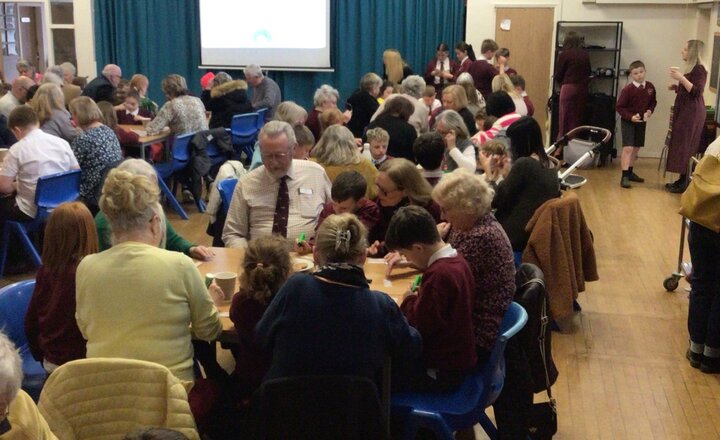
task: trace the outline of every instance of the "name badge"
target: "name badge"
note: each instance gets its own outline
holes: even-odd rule
[[[313,190],[310,188],[299,188],[299,193],[303,195],[311,195],[313,194]]]

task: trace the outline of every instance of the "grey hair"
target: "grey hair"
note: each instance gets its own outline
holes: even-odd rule
[[[455,83],[459,85],[464,84],[472,84],[474,87],[474,81],[471,74],[467,72],[462,72],[458,77]]]
[[[362,77],[360,81],[360,89],[369,93],[376,87],[380,87],[382,84],[382,78],[373,72],[369,72]]]
[[[421,98],[425,88],[426,84],[424,80],[421,76],[417,75],[410,75],[402,81],[401,85],[404,93],[409,95],[417,99]]]
[[[294,126],[301,124],[303,120],[307,118],[307,112],[304,108],[292,101],[283,101],[277,106],[273,119],[286,122]]]
[[[14,344],[3,331],[0,331],[0,399],[2,399],[9,405],[15,398],[21,386],[23,378],[22,362],[19,354]]]
[[[229,82],[233,80],[231,76],[227,73],[223,71],[217,73],[213,79],[213,85],[216,86]]]
[[[246,66],[243,71],[245,75],[250,76],[262,77],[263,75],[262,69],[259,65],[255,64],[251,64],[247,66]]]
[[[66,70],[71,72],[73,76],[75,76],[77,72],[77,71],[76,67],[71,63],[69,62],[65,62],[60,65],[63,70]]]
[[[26,68],[26,69],[34,67],[32,65],[28,60],[24,59],[19,59],[16,64],[16,68],[19,72],[20,68]]]
[[[295,147],[297,142],[294,131],[291,125],[283,121],[273,120],[266,123],[261,130],[258,136],[259,141],[262,147],[262,140],[264,137],[271,138],[275,138],[283,134],[285,134],[288,140],[288,149],[291,150]]]
[[[64,74],[64,71],[62,67],[58,65],[54,65],[47,68],[45,73],[51,72],[58,76],[58,77],[63,78]]]
[[[341,125],[333,125],[326,128],[318,142],[311,152],[311,156],[324,165],[340,165],[357,164],[361,162],[362,158],[355,143],[353,134],[349,129]]]
[[[338,90],[329,85],[325,84],[319,88],[315,91],[313,99],[314,106],[316,107],[320,106],[326,101],[332,97],[334,97],[339,101],[339,94]]]
[[[55,72],[51,71],[48,70],[43,76],[42,82],[43,84],[48,83],[52,83],[62,87],[64,84],[64,80],[62,75],[58,76]]]
[[[466,125],[463,119],[459,114],[459,113],[453,110],[447,109],[440,113],[436,119],[436,127],[441,121],[447,130],[454,130],[458,139],[465,139],[469,138],[469,133]]]

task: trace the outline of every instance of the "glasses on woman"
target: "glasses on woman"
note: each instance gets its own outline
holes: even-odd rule
[[[387,196],[395,192],[401,190],[398,188],[394,188],[396,189],[389,190],[382,188],[379,184],[375,183],[376,188],[377,187],[379,194],[384,195],[382,196]]]

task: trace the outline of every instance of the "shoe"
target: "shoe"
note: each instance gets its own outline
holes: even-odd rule
[[[687,187],[686,183],[681,183],[677,185],[673,184],[666,188],[668,192],[676,194],[680,194],[684,193]]]
[[[182,190],[183,202],[184,203],[193,203],[196,201],[195,200],[190,190],[184,189]]]
[[[704,360],[704,356],[702,353],[698,353],[692,352],[689,348],[686,352],[686,358],[687,358],[689,362],[691,367],[696,368],[696,369],[701,368],[702,363]]]
[[[703,359],[701,363],[699,368],[703,373],[712,374],[716,374],[720,373],[720,358],[712,357],[714,358],[703,356]]]
[[[636,174],[633,172],[632,174],[631,172],[629,179],[631,182],[644,183],[645,181],[645,179],[640,177]]]
[[[631,186],[630,182],[632,178],[625,176],[624,175],[621,179],[621,187],[624,188],[630,188]]]

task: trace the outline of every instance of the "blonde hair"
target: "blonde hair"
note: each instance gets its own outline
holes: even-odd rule
[[[685,66],[685,72],[683,73],[688,73],[698,64],[705,66],[705,62],[703,58],[704,52],[704,42],[700,40],[688,40],[687,43],[688,51],[687,60]]]
[[[512,83],[512,81],[508,75],[504,73],[500,73],[494,77],[491,84],[492,92],[505,91],[512,98],[516,99],[521,97],[517,91]]]
[[[490,212],[494,194],[494,190],[491,188],[483,177],[463,168],[461,168],[443,176],[434,188],[432,192],[432,198],[436,201],[440,201],[444,205],[451,206],[467,215],[479,218]]]
[[[431,201],[432,186],[427,181],[421,174],[415,164],[404,158],[396,158],[385,161],[378,171],[386,173],[396,186],[398,190],[404,190],[406,195],[410,200],[412,204],[424,206]]]
[[[397,84],[401,82],[403,78],[403,61],[399,51],[392,49],[386,49],[383,54],[383,62],[385,67],[385,71],[388,81],[390,81]]]
[[[325,130],[311,153],[311,157],[315,158],[320,164],[327,165],[340,165],[357,164],[361,162],[362,158],[355,143],[353,134],[350,130],[341,125],[332,125]]]
[[[135,89],[139,94],[142,88],[146,92],[149,85],[149,80],[145,75],[141,74],[134,74],[130,80],[130,86]]]
[[[65,110],[64,97],[62,90],[57,84],[48,82],[40,85],[29,104],[37,113],[40,126],[52,118],[53,110]]]
[[[327,217],[319,227],[316,233],[315,255],[321,265],[328,263],[357,263],[359,258],[365,255],[367,247],[367,231],[365,227],[354,214],[345,213],[340,215],[334,214]]]
[[[156,182],[152,182],[148,177],[120,169],[113,169],[108,174],[102,189],[99,206],[109,221],[114,237],[119,233],[144,230],[154,215],[160,215],[163,219],[162,209],[159,203],[160,190]]]
[[[332,126],[338,125],[342,125],[343,121],[343,116],[339,109],[335,108],[331,108],[333,109],[328,109],[322,112],[318,117],[320,125],[320,130],[321,136],[324,131],[328,128]]]
[[[367,142],[370,143],[376,141],[381,143],[387,145],[389,141],[389,135],[387,131],[380,127],[378,127],[367,130],[366,134]]]
[[[463,108],[467,107],[468,103],[467,95],[465,90],[462,86],[458,85],[450,85],[443,89],[442,95],[450,95],[453,99],[453,103],[456,108],[452,109],[458,111]]]
[[[8,406],[16,397],[22,383],[23,377],[22,362],[19,353],[13,343],[3,331],[0,331],[0,397],[5,401]]]
[[[164,94],[171,98],[175,98],[181,96],[189,94],[185,78],[177,74],[168,74],[161,82],[161,88]]]
[[[69,109],[70,111],[81,128],[86,127],[95,122],[103,122],[103,115],[96,103],[90,98],[86,96],[80,96],[72,100],[69,105]]]
[[[507,155],[507,148],[504,142],[499,140],[491,139],[480,145],[479,151],[486,152],[496,155]]]
[[[118,127],[118,121],[116,112],[114,106],[110,103],[106,101],[101,101],[97,103],[97,104],[103,116],[103,123],[114,130]]]
[[[239,295],[253,299],[264,304],[268,304],[289,276],[292,270],[292,266],[286,239],[277,235],[273,235],[250,240],[244,253],[244,257],[241,269]]]
[[[307,111],[302,107],[292,101],[284,101],[279,104],[274,115],[274,119],[286,122],[294,127],[298,125],[303,125],[303,123],[307,117]]]

